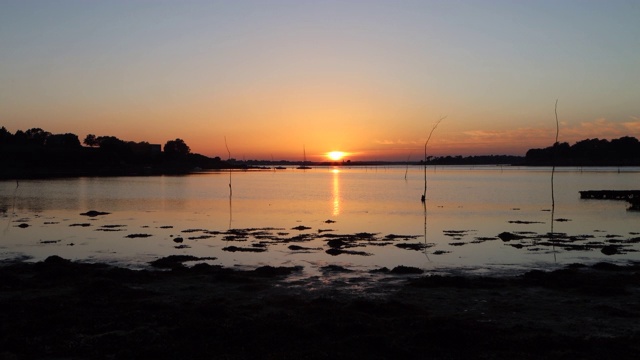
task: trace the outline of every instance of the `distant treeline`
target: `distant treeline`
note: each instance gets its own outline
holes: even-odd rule
[[[33,128],[25,131],[19,130],[13,135],[4,127],[0,127],[0,178],[15,178],[69,176],[157,175],[162,174],[183,174],[198,169],[221,169],[300,164],[300,162],[232,159],[224,161],[217,157],[212,158],[198,154],[191,153],[189,146],[181,139],[169,140],[164,145],[120,140],[113,136],[103,136],[87,135],[81,144],[77,135],[71,133],[53,134],[39,128]],[[625,136],[615,140],[586,139],[571,145],[565,142],[541,149],[529,149],[525,157],[506,155],[427,157],[427,165],[522,165],[537,166],[541,165],[574,166],[640,166],[640,142],[634,137]],[[326,165],[367,165],[406,164],[406,162],[362,162],[349,160],[345,162],[334,162],[306,163],[313,166]],[[423,159],[412,164],[424,164]]]
[[[561,143],[557,143],[549,147],[541,149],[531,149],[526,153],[525,164],[533,166],[540,165],[577,166],[640,166],[640,142],[634,137],[625,136],[620,138],[609,141],[605,139],[588,139],[576,142],[573,146],[565,142]]]
[[[462,157],[464,156],[452,156],[430,157],[427,160],[427,164],[432,165],[520,165],[524,163],[524,157],[520,156],[504,155],[492,155],[470,156]],[[423,161],[419,162],[423,164]]]
[[[71,133],[53,134],[39,128],[33,128],[25,131],[19,130],[13,135],[4,126],[0,130],[0,178],[70,176],[173,174],[185,173],[197,168],[209,169],[228,167],[219,157],[211,158],[197,154],[192,154],[187,144],[181,139],[169,140],[164,145],[120,140],[113,136],[103,136],[87,135],[82,145],[77,135]]]

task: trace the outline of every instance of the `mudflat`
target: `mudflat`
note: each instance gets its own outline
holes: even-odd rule
[[[132,270],[105,265],[74,262],[53,256],[41,262],[7,261],[0,268],[0,359],[47,358],[57,359],[114,358],[318,359],[355,358],[378,359],[397,358],[554,359],[636,359],[640,347],[640,265],[618,266],[606,262],[590,266],[575,264],[556,271],[531,271],[516,275],[493,277],[464,276],[412,275],[410,271],[381,271],[375,279],[354,276],[305,279],[296,275],[300,269],[295,267],[261,267],[251,271],[241,271],[203,264],[185,268],[179,259],[169,258],[157,264],[163,270]],[[326,270],[338,273],[344,269],[336,267]]]

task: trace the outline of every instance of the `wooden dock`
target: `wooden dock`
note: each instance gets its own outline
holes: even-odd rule
[[[613,200],[623,200],[632,204],[629,210],[640,210],[640,190],[591,190],[587,191],[579,191],[581,199],[590,199]]]

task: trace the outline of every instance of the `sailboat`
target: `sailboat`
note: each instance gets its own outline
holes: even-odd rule
[[[304,146],[303,147],[303,155],[304,159],[302,164],[296,168],[299,169],[303,169],[301,170],[311,169],[311,167],[307,166],[306,167],[307,162],[306,157],[306,150]]]

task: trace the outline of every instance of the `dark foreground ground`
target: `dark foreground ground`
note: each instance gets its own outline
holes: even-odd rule
[[[325,359],[348,358],[371,359],[401,358],[440,359],[472,358],[477,359],[636,359],[640,351],[640,267],[603,264],[587,267],[575,265],[563,270],[548,272],[532,271],[519,276],[497,278],[384,275],[371,286],[359,290],[336,283],[313,288],[303,286],[304,281],[289,281],[295,268],[260,268],[255,271],[242,272],[201,264],[189,269],[178,267],[168,271],[134,271],[97,264],[73,263],[55,256],[39,263],[13,263],[0,266],[0,359],[44,358],[55,359],[101,358],[108,359],[145,358],[153,359],[200,358],[223,359]]]

